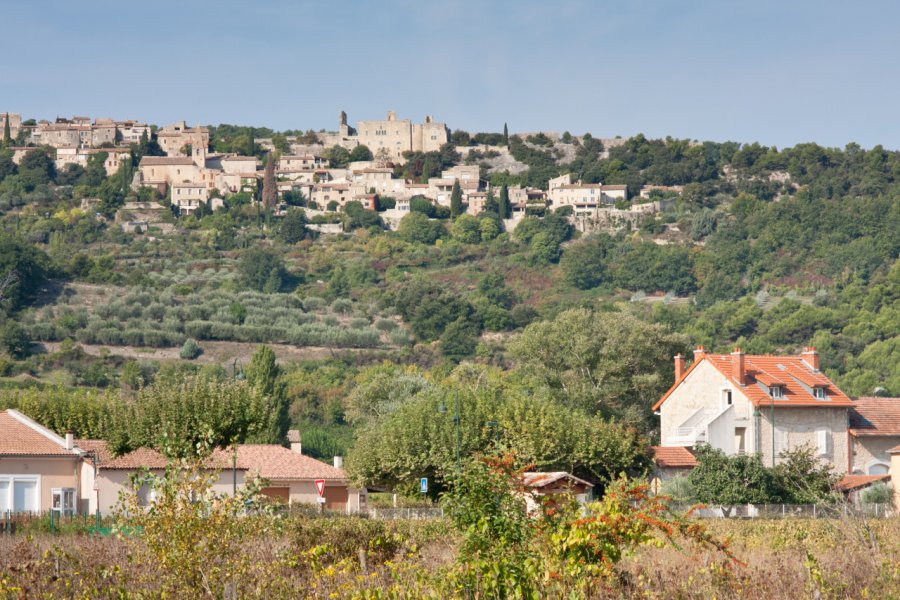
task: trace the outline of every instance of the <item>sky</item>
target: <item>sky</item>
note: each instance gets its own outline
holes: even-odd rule
[[[510,132],[553,131],[606,137],[635,135],[760,143],[782,147],[810,141],[837,148],[851,142],[900,150],[900,123],[896,109],[900,95],[900,1],[888,0],[583,0],[379,0],[375,1],[205,0],[32,0],[2,3],[0,109],[37,119],[76,115],[136,119],[161,125],[179,120],[207,124],[228,123],[286,129],[336,130],[339,110],[347,111],[349,121],[383,119],[388,110],[419,123],[427,114],[455,129],[498,132],[508,122]]]

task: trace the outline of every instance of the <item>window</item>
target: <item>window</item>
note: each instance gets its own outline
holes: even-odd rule
[[[816,432],[816,436],[817,454],[820,456],[827,456],[830,450],[829,445],[831,439],[830,432],[826,429],[818,429]]]
[[[60,513],[64,515],[72,515],[75,511],[75,488],[52,488],[52,510]]]
[[[731,406],[733,402],[732,390],[728,389],[723,389],[722,394],[723,406]]]
[[[39,497],[39,476],[22,475],[8,476],[0,475],[0,513],[8,511],[15,512],[39,512],[40,508]]]
[[[813,388],[813,396],[818,400],[826,400],[827,398],[824,387],[818,386]]]
[[[770,394],[773,399],[783,399],[783,391],[781,386],[775,386],[770,387]]]

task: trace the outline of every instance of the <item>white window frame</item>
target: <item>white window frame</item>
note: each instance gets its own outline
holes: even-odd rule
[[[776,385],[770,387],[770,396],[774,399],[783,399],[784,397],[782,386]]]
[[[820,386],[814,386],[813,389],[813,397],[818,400],[827,400],[827,394],[824,387]]]
[[[734,401],[734,394],[732,389],[728,388],[722,388],[721,392],[721,396],[722,402],[723,407],[728,407],[733,405]]]
[[[36,483],[36,490],[37,506],[34,511],[19,511],[22,512],[41,512],[41,477],[38,475],[30,475],[16,474],[14,475],[0,474],[0,481],[4,481],[9,482],[7,505],[11,513],[16,513],[14,505],[14,491],[16,482],[32,482]]]

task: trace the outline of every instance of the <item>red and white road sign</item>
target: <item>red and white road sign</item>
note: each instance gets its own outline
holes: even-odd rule
[[[325,480],[321,479],[319,479],[314,481],[319,495],[321,497],[325,496],[324,495]]]

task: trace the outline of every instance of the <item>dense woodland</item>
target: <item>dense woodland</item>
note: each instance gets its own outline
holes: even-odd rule
[[[541,467],[561,467],[600,482],[644,468],[656,425],[648,408],[672,382],[671,357],[700,343],[717,352],[739,345],[749,353],[793,352],[809,344],[818,348],[825,371],[850,395],[900,395],[900,153],[850,144],[840,150],[807,143],[783,150],[756,145],[635,137],[607,150],[590,135],[553,140],[456,131],[443,151],[412,156],[396,175],[422,179],[462,160],[454,144],[505,143],[527,170],[513,174],[480,162],[485,179],[496,185],[546,186],[548,178],[570,172],[583,181],[626,184],[634,198],[642,185],[684,185],[673,208],[620,231],[580,235],[563,215],[536,212],[505,232],[500,198],[479,216],[457,215],[417,199],[396,232],[387,231],[378,214],[352,202],[330,219],[343,224],[344,234],[327,237],[308,230],[303,198],[285,198],[295,205],[280,219],[260,210],[251,193],[235,194],[216,213],[166,217],[175,230],[124,233],[112,218],[125,201],[154,195],[130,190],[131,175],[141,156],[160,152],[152,138],[134,146],[134,162],[107,178],[100,153],[88,166],[56,171],[46,149],[36,147],[16,166],[9,150],[0,150],[0,264],[3,309],[0,405],[20,407],[53,427],[111,439],[120,451],[145,444],[185,453],[199,431],[213,431],[216,442],[280,441],[289,425],[300,428],[306,450],[322,458],[344,453],[356,478],[400,489],[426,474],[440,482],[458,454],[497,446]],[[267,155],[253,139],[268,135],[283,152],[287,134],[303,135],[310,144],[316,135],[223,125],[210,129],[213,149]],[[239,343],[316,350],[318,354],[278,361],[271,349],[261,349],[241,361],[216,361],[210,349]],[[83,198],[100,198],[97,211],[80,209]],[[351,159],[330,148],[336,161]]]

